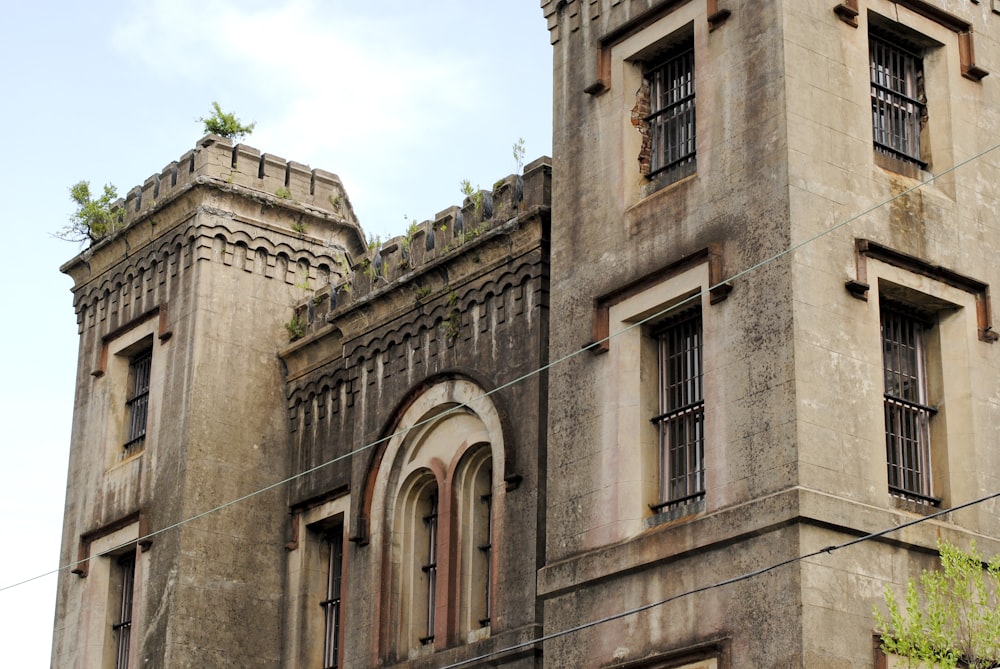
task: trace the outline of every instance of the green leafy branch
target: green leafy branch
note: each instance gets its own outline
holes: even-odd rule
[[[93,198],[88,181],[80,181],[70,187],[70,196],[77,206],[76,211],[70,216],[69,224],[56,233],[56,237],[69,241],[80,242],[88,241],[92,243],[124,227],[125,221],[125,208],[120,206],[117,190],[112,184],[106,184],[101,195]]]
[[[198,118],[199,122],[203,123],[205,132],[232,139],[240,139],[251,134],[256,125],[256,121],[245,125],[231,112],[223,112],[218,102],[212,101],[213,113],[208,117]]]
[[[468,179],[463,179],[460,183],[462,193],[472,202],[474,209],[474,214],[476,219],[481,219],[484,208],[484,196],[482,190],[477,186],[473,187],[471,183]]]
[[[295,312],[289,322],[285,323],[285,327],[289,335],[290,341],[295,341],[305,336],[305,323],[300,318],[299,314]]]
[[[983,558],[973,545],[968,553],[943,540],[938,545],[942,570],[923,572],[917,582],[909,580],[903,602],[898,601],[890,588],[886,587],[884,597],[888,617],[876,606],[873,613],[880,634],[882,651],[906,658],[907,667],[929,666],[944,669],[954,669],[961,660],[971,669],[987,669],[998,666],[1000,659],[1000,613],[997,596],[1000,589],[1000,556],[995,556],[984,569]]]
[[[523,169],[526,150],[525,149],[525,141],[522,137],[512,144],[512,152],[515,163],[515,174],[520,175]]]

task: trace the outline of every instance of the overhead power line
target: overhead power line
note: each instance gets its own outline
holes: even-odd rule
[[[714,289],[742,278],[874,212],[999,149],[1000,144],[995,144],[912,186],[851,216],[844,220],[774,254],[687,298],[682,304],[699,298]],[[450,413],[468,408],[468,404],[458,404],[443,413],[416,423],[312,467],[159,529],[138,538],[139,542],[152,539],[159,535],[223,510],[361,453]],[[659,318],[677,308],[679,304],[672,304],[599,340],[565,354],[537,368],[485,392],[469,402],[478,401],[525,381],[590,350],[594,347]],[[73,569],[100,556],[90,556],[1,587],[0,592],[12,589],[67,569]],[[122,548],[135,542],[129,541],[115,548]]]
[[[444,666],[439,669],[453,669],[477,662],[484,661],[502,654],[524,649],[536,644],[554,639],[643,612],[687,597],[751,579],[792,564],[878,538],[927,521],[1000,497],[1000,492],[994,492],[986,496],[891,527],[788,559],[776,562],[767,566],[707,585],[692,589],[672,596],[535,638]]]

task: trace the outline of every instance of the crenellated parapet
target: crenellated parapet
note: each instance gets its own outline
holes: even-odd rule
[[[295,286],[321,287],[340,282],[352,258],[364,253],[364,236],[339,177],[334,174],[277,157],[215,135],[207,135],[195,147],[132,190],[117,205],[126,211],[124,227],[102,238],[61,268],[74,279],[74,301],[80,333],[91,328],[106,333],[171,297],[192,266],[207,261]]]
[[[356,257],[352,267],[341,267],[342,281],[321,290],[295,308],[290,329],[295,339],[321,330],[336,314],[393,292],[406,285],[417,299],[429,296],[432,282],[420,279],[429,272],[441,273],[441,267],[454,257],[459,264],[470,262],[469,258],[459,259],[463,254],[472,253],[471,248],[492,238],[506,234],[524,217],[549,206],[551,185],[551,158],[542,157],[527,165],[522,175],[510,175],[497,181],[491,190],[482,190],[466,198],[461,206],[452,206],[438,213],[434,220],[412,225],[407,234],[371,244],[366,254]]]
[[[500,389],[494,400],[519,416],[518,402],[540,389],[531,381],[515,390],[504,391],[502,387],[535,368],[547,328],[551,166],[546,157],[526,166],[523,176],[512,175],[496,182],[492,190],[472,194],[459,206],[447,208],[430,221],[411,227],[407,234],[376,245],[356,261],[344,280],[315,292],[291,311],[286,326],[292,341],[278,352],[284,366],[292,469],[312,472],[290,484],[289,495],[292,500],[309,500],[326,490],[349,484],[351,471],[365,470],[370,452],[363,449],[349,466],[321,467],[323,463],[338,461],[353,447],[373,442],[412,390],[430,379],[464,377],[474,379],[483,388]]]
[[[299,238],[305,246],[317,244],[336,248],[349,255],[360,253],[364,248],[364,236],[342,183],[336,174],[278,157],[215,135],[206,135],[192,149],[128,192],[125,198],[114,205],[124,211],[124,224],[122,228],[99,239],[81,254],[63,266],[62,271],[73,276],[78,287],[109,270],[122,260],[170,235],[194,211],[213,211],[248,221],[281,237],[289,235]],[[196,188],[204,188],[226,199],[184,198]]]
[[[172,161],[158,173],[147,178],[142,185],[129,190],[124,201],[126,227],[200,181],[228,187],[265,200],[298,206],[318,216],[331,218],[352,226],[358,225],[351,205],[340,179],[336,174],[282,158],[243,144],[233,144],[229,139],[215,135],[207,135],[198,142],[195,148],[185,153],[176,161]]]

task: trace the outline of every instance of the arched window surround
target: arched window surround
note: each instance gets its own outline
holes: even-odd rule
[[[449,647],[488,637],[503,612],[495,611],[496,551],[492,549],[502,538],[504,450],[501,420],[496,408],[479,385],[464,379],[449,379],[436,382],[417,395],[402,411],[380,457],[376,457],[370,474],[370,540],[380,569],[373,575],[375,591],[380,593],[377,606],[379,628],[376,655],[389,660],[416,657]],[[417,562],[427,557],[419,542],[426,538],[420,508],[421,495],[433,481],[437,494],[437,531],[436,580],[432,594],[434,626],[432,641],[426,638],[427,615],[419,612],[427,603],[425,571],[418,571]]]

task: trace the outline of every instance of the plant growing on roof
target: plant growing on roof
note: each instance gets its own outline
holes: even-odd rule
[[[409,252],[412,242],[414,236],[419,229],[419,224],[416,218],[412,218],[404,215],[404,220],[408,220],[409,224],[405,234],[402,238],[400,243],[404,259],[408,259]]]
[[[70,187],[70,196],[77,206],[76,211],[70,216],[69,224],[54,235],[61,239],[77,242],[88,241],[92,243],[124,227],[125,212],[124,207],[120,205],[116,188],[110,184],[106,184],[101,195],[95,198],[91,194],[89,182],[82,180]]]
[[[301,321],[298,313],[294,313],[290,321],[285,324],[285,327],[289,335],[290,341],[294,341],[301,338],[305,335],[305,324]]]
[[[484,208],[484,198],[482,190],[477,186],[473,187],[471,183],[468,179],[463,179],[460,183],[462,193],[473,203],[475,219],[476,218],[481,220]]]
[[[205,132],[231,139],[240,139],[251,134],[256,124],[255,122],[244,124],[231,112],[223,112],[218,102],[212,101],[213,113],[208,117],[198,118],[199,122],[203,123]]]
[[[515,163],[515,174],[520,175],[523,169],[525,154],[525,142],[523,138],[519,138],[516,142],[513,143],[512,152]]]

